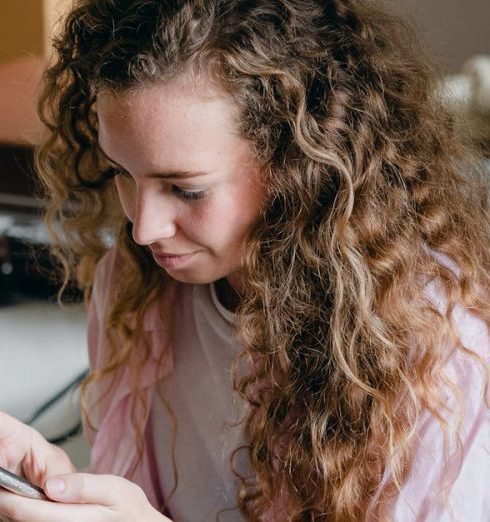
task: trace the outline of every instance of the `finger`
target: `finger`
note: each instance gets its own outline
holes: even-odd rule
[[[88,520],[95,522],[102,520],[100,510],[104,509],[99,506],[72,504],[65,504],[53,502],[46,500],[39,500],[27,498],[4,490],[0,490],[0,514],[7,517],[9,521],[20,522],[44,522],[48,521],[53,522],[85,522]]]
[[[71,473],[76,471],[67,454],[61,448],[49,443],[38,431],[0,410],[0,465],[19,475],[24,476],[36,484],[43,483],[48,476]]]
[[[31,427],[24,425],[15,418],[0,410],[0,465],[16,473],[20,473],[20,464],[25,455],[26,449],[33,446],[32,440],[34,431]]]
[[[123,503],[129,503],[133,505],[142,504],[148,504],[148,500],[142,489],[137,485],[121,477],[113,475],[100,475],[84,473],[76,473],[72,474],[67,474],[49,478],[46,482],[44,488],[46,495],[50,498],[60,502],[83,503],[95,504],[112,508],[119,506]]]
[[[46,455],[46,459],[48,471],[50,476],[58,475],[68,473],[76,473],[77,469],[71,461],[67,453],[61,448],[53,444],[48,443],[49,447],[48,454]]]

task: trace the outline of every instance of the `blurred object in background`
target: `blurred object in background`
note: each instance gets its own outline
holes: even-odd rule
[[[484,152],[490,159],[490,55],[477,55],[467,61],[463,65],[460,73],[446,76],[441,83],[440,93],[461,124],[462,132],[470,134],[470,139],[482,147]]]
[[[87,466],[89,451],[80,430],[79,384],[88,367],[88,357],[86,347],[86,319],[83,305],[62,306],[42,300],[29,299],[11,306],[0,308],[0,409],[35,427],[49,440],[63,447],[78,467]]]
[[[46,259],[48,242],[41,218],[42,202],[36,198],[36,184],[33,163],[33,146],[40,141],[42,129],[36,110],[39,85],[44,65],[44,51],[43,6],[41,1],[26,2],[5,2],[1,4],[2,13],[0,25],[3,37],[2,42],[0,70],[0,305],[12,303],[19,297],[52,296],[56,293],[54,286],[36,267],[35,258]],[[44,266],[43,270],[52,271],[52,267]]]
[[[89,449],[80,431],[79,384],[88,367],[85,333],[86,329],[85,308],[80,304],[71,304],[60,308],[53,300],[59,285],[52,278],[56,268],[49,254],[49,238],[42,221],[43,202],[37,186],[33,163],[34,146],[40,142],[42,129],[36,110],[42,71],[51,54],[51,36],[58,20],[73,0],[27,0],[13,1],[3,0],[0,4],[0,31],[2,35],[0,52],[0,409],[34,426],[49,440],[63,447],[77,467],[86,468],[89,458]],[[75,292],[69,295],[69,301],[79,300],[80,294]]]
[[[38,143],[40,138],[41,126],[36,114],[36,103],[41,75],[45,62],[50,59],[52,51],[52,37],[59,29],[63,16],[73,4],[73,0],[23,0],[14,2],[3,0],[0,4],[0,34],[2,34],[2,42],[0,46],[0,143],[26,144],[30,145]]]
[[[36,191],[36,178],[34,170],[33,161],[34,151],[32,147],[12,144],[0,144],[0,209],[4,212],[14,212],[40,215],[42,205],[41,201],[35,197]]]
[[[0,143],[5,144],[30,145],[38,143],[41,135],[41,125],[36,114],[36,102],[39,90],[39,84],[45,62],[41,56],[28,56],[15,59],[6,63],[0,63]]]
[[[55,277],[56,267],[49,253],[49,238],[42,221],[42,200],[36,197],[37,191],[33,166],[33,147],[10,145],[0,146],[0,305],[11,303],[17,298],[34,297],[51,298],[56,295],[59,284]],[[78,300],[82,296],[73,290],[70,297]]]
[[[27,2],[4,2],[0,4],[0,28],[3,37],[0,52],[0,305],[13,302],[18,297],[54,297],[59,285],[53,278],[56,270],[49,253],[49,239],[42,223],[42,201],[39,197],[33,163],[34,146],[41,141],[42,126],[37,115],[37,99],[40,92],[40,81],[45,64],[51,53],[51,38],[64,12],[72,5],[72,0],[31,0]],[[77,299],[81,296],[73,291],[71,297]]]
[[[0,213],[0,305],[12,304],[30,298],[42,298],[54,301],[61,282],[55,276],[58,272],[49,250],[49,243],[44,226],[38,217],[19,214],[10,215]],[[80,302],[82,298],[82,293],[71,287],[63,300]]]
[[[490,5],[489,0],[472,0],[468,2],[456,0],[383,0],[394,11],[410,19],[417,28],[419,36],[427,53],[434,57],[435,61],[441,64],[447,73],[456,73],[461,70],[462,65],[469,57],[479,54],[490,55],[490,39],[489,35]]]
[[[13,273],[13,263],[9,244],[6,236],[4,235],[5,225],[10,225],[10,222],[6,223],[7,218],[0,218],[0,305],[9,303],[14,292],[15,284],[15,277]]]

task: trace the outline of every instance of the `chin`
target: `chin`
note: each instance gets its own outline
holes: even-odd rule
[[[174,271],[165,271],[174,280],[182,283],[202,285],[211,283],[216,281],[220,279],[225,276],[205,274],[201,274],[189,273]]]

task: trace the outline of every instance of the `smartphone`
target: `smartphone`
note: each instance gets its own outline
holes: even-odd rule
[[[10,491],[29,498],[46,500],[47,498],[44,493],[43,489],[1,467],[0,468],[0,486]]]

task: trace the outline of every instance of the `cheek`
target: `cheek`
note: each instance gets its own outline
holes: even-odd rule
[[[238,248],[245,238],[250,229],[258,219],[260,211],[260,206],[259,202],[256,198],[250,197],[250,193],[231,190],[213,200],[212,204],[208,205],[200,210],[198,220],[201,236],[211,238],[215,245],[228,248],[232,250]]]
[[[240,179],[240,183],[234,188],[232,195],[232,204],[228,206],[228,213],[230,221],[234,222],[236,227],[242,234],[249,231],[252,226],[256,223],[260,215],[264,202],[264,193],[261,189],[258,181],[250,175]]]

